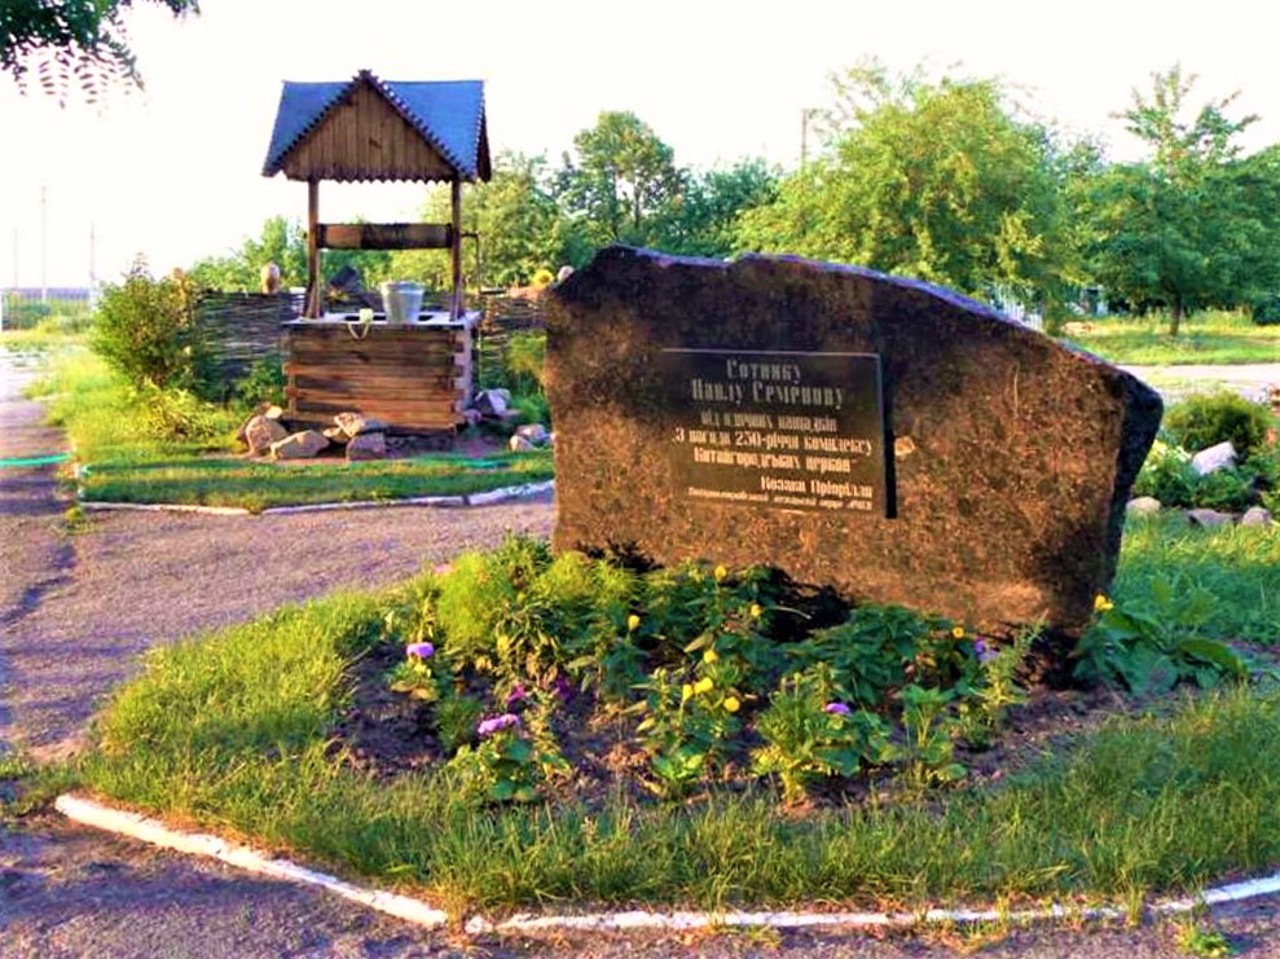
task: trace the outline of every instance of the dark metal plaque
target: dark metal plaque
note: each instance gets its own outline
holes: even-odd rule
[[[877,354],[734,351],[663,349],[659,360],[669,404],[670,460],[677,493],[693,500],[777,509],[888,515],[893,501],[888,487],[881,363]]]

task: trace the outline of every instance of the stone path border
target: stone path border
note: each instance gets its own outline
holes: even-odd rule
[[[1069,908],[1055,904],[1039,909],[1013,911],[932,909],[916,913],[838,912],[653,912],[642,910],[571,915],[519,915],[497,922],[475,915],[462,926],[470,934],[570,930],[582,932],[612,932],[630,930],[687,930],[714,927],[767,927],[777,929],[813,929],[822,927],[908,929],[922,924],[1004,922],[1026,923],[1070,919],[1113,920],[1126,918],[1128,910],[1115,906]],[[55,800],[55,808],[69,819],[94,828],[188,854],[208,856],[246,871],[320,888],[379,911],[430,928],[447,926],[450,915],[420,900],[387,891],[364,888],[221,839],[213,835],[172,830],[160,821],[65,793]],[[1190,899],[1164,900],[1147,907],[1153,912],[1166,915],[1186,913],[1204,906],[1229,903],[1280,892],[1280,872],[1269,876],[1214,888]]]
[[[315,512],[413,506],[430,506],[444,508],[455,508],[491,505],[516,499],[530,498],[555,489],[554,479],[542,482],[527,484],[456,496],[428,496],[389,500],[376,500],[322,503],[293,506],[269,507],[255,513],[245,508],[171,504],[140,504],[120,502],[102,502],[78,500],[80,507],[87,511],[125,511],[180,512],[213,515],[282,515]]]

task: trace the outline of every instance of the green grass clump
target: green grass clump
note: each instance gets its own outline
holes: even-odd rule
[[[1154,518],[1133,518],[1127,523],[1113,593],[1118,603],[1133,603],[1151,595],[1153,581],[1162,580],[1173,586],[1175,595],[1183,599],[1197,593],[1211,595],[1215,601],[1207,606],[1207,617],[1201,628],[1203,634],[1225,639],[1240,639],[1280,645],[1280,537],[1270,528],[1230,525],[1211,530],[1196,529],[1178,515]]]

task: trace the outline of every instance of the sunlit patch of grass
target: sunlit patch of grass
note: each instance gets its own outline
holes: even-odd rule
[[[1209,311],[1184,320],[1177,337],[1169,335],[1167,319],[1151,317],[1131,318],[1109,317],[1088,321],[1088,332],[1074,332],[1068,340],[1115,363],[1130,365],[1235,364],[1280,362],[1280,325],[1265,326],[1253,324],[1241,314]]]

